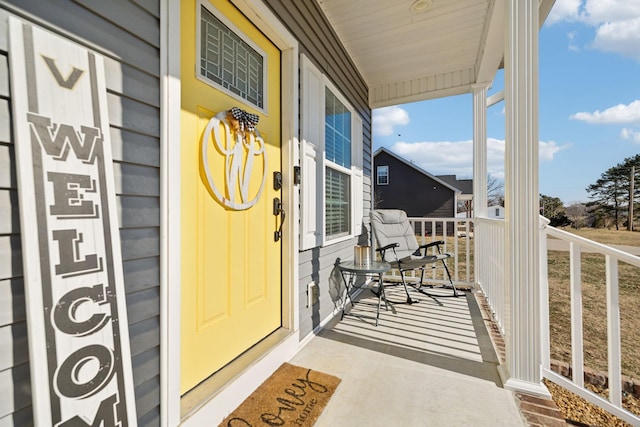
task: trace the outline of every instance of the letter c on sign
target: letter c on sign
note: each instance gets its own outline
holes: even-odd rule
[[[106,298],[103,284],[98,284],[92,287],[84,287],[73,289],[60,298],[53,311],[53,321],[58,329],[68,335],[85,336],[96,332],[104,327],[110,319],[109,315],[102,313],[94,313],[88,319],[82,320],[78,319],[77,312],[78,308],[84,303],[105,304]]]
[[[58,368],[54,376],[56,388],[59,394],[68,398],[76,399],[89,397],[102,390],[108,383],[113,375],[113,366],[114,358],[111,350],[104,346],[95,344],[84,347],[69,355]],[[87,366],[90,361],[98,362],[98,366],[95,371]],[[92,374],[94,375],[84,383],[82,377],[88,377]],[[91,370],[93,372],[85,372]]]

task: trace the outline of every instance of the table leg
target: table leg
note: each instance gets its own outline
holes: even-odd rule
[[[345,291],[346,295],[343,302],[342,314],[341,315],[341,321],[344,317],[344,315],[347,303],[347,298],[353,307],[354,307],[354,305],[353,301],[350,296],[349,291],[352,286],[354,273],[349,275],[349,280],[347,281],[345,277],[345,272],[341,271],[342,280],[345,285]]]

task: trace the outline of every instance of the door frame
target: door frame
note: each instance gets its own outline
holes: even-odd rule
[[[160,287],[161,291],[160,336],[161,365],[160,370],[160,417],[162,426],[175,426],[181,424],[180,403],[180,323],[181,267],[180,262],[181,222],[179,209],[169,209],[180,205],[180,98],[180,2],[173,0],[161,0],[161,59],[160,63],[161,107],[161,224]],[[199,410],[211,421],[220,415],[221,402],[241,401],[260,384],[282,363],[286,361],[297,351],[299,340],[299,296],[297,291],[298,275],[298,242],[299,202],[298,187],[293,184],[293,167],[299,164],[298,132],[298,42],[262,1],[248,0],[229,0],[281,50],[281,159],[283,180],[282,199],[287,218],[283,226],[282,259],[293,261],[288,263],[282,263],[282,328],[289,331],[289,338],[272,350],[273,357],[265,357],[233,381],[234,387],[223,387],[229,392],[221,391]]]

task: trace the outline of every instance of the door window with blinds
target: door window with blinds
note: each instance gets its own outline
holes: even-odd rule
[[[362,143],[363,139],[362,120],[344,97],[323,73],[303,55],[301,63],[302,109],[301,127],[302,131],[301,160],[302,177],[301,200],[301,248],[304,249],[333,243],[359,235],[362,227],[363,203]]]
[[[201,15],[198,20],[199,30],[197,34],[199,63],[197,72],[198,78],[220,89],[239,100],[251,104],[266,113],[266,53],[214,8],[210,5],[202,4],[199,10]]]

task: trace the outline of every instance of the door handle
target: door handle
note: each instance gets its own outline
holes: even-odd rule
[[[285,212],[283,208],[281,200],[277,196],[273,200],[273,215],[277,217],[279,214],[280,218],[280,223],[277,229],[274,233],[274,241],[277,242],[281,239],[282,235],[282,227],[286,217]]]

